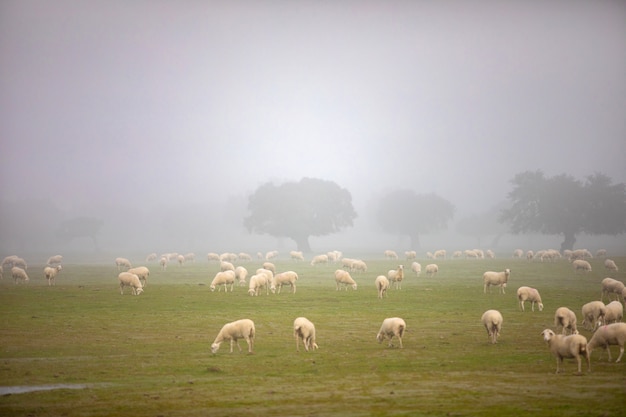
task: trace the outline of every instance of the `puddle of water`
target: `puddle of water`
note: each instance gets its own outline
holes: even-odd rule
[[[49,385],[25,386],[8,386],[0,387],[0,395],[20,394],[25,393],[39,391],[46,391],[60,389],[85,389],[90,386],[87,384],[47,384]]]

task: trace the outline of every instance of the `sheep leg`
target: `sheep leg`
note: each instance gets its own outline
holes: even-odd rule
[[[615,363],[620,362],[621,359],[624,353],[624,346],[622,346],[624,345],[620,346],[620,354],[617,359]],[[608,347],[607,348],[608,350]]]
[[[609,363],[611,360],[611,356],[610,347],[607,343],[606,348],[606,350],[608,355],[608,359]],[[622,354],[623,352],[623,347],[621,350]],[[620,357],[621,359],[621,355],[620,353]],[[619,362],[619,359],[618,360]]]
[[[525,302],[520,300],[519,303],[521,311],[524,312],[525,310],[524,303]]]

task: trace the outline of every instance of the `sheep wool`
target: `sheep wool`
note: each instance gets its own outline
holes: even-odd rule
[[[400,348],[403,348],[403,344],[402,339],[404,332],[406,329],[406,325],[405,321],[401,318],[397,317],[393,317],[384,319],[376,338],[379,343],[382,343],[385,339],[389,339],[388,347],[393,347],[392,340],[394,336],[398,338],[399,342]]]
[[[314,324],[311,321],[304,317],[299,317],[294,320],[293,326],[294,330],[294,336],[296,340],[296,348],[299,353],[299,344],[301,340],[306,351],[318,349],[318,345],[316,343],[316,332]]]
[[[611,362],[611,353],[609,347],[611,345],[619,345],[620,353],[616,361],[619,363],[624,353],[624,349],[626,342],[626,323],[613,323],[601,327],[595,332],[590,340],[589,340],[587,348],[590,356],[594,349],[599,348],[605,348],[608,354],[608,361]]]
[[[241,319],[236,321],[225,324],[221,329],[211,346],[211,351],[214,355],[219,349],[221,344],[225,341],[230,341],[230,353],[233,353],[233,344],[236,344],[240,352],[242,351],[238,341],[240,339],[245,339],[248,345],[248,353],[253,353],[253,348],[255,336],[255,326],[253,321],[249,319]]]
[[[579,334],[574,334],[566,336],[555,334],[551,329],[545,329],[541,334],[548,345],[551,352],[556,357],[557,365],[556,373],[559,373],[564,358],[573,358],[577,360],[578,368],[578,374],[581,374],[581,356],[584,357],[587,363],[588,372],[590,372],[590,359],[587,340],[585,337]]]

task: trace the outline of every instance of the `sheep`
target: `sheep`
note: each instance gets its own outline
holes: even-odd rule
[[[347,291],[347,287],[350,286],[355,290],[357,289],[357,284],[347,271],[338,268],[335,272],[336,290],[339,291],[343,286]]]
[[[55,279],[58,273],[62,268],[63,267],[59,264],[54,267],[50,266],[46,266],[44,269],[44,275],[48,282],[49,287],[50,286],[55,285]]]
[[[440,259],[438,258],[445,259],[446,259],[447,252],[443,249],[435,251],[433,255],[434,259]]]
[[[475,259],[479,259],[479,253],[474,250],[465,250],[464,253],[465,259],[471,258]]]
[[[567,307],[560,307],[555,311],[554,322],[555,326],[557,329],[561,326],[561,334],[565,334],[565,330],[569,330],[571,334],[579,334],[576,325],[577,321],[575,313]]]
[[[534,252],[532,250],[528,250],[526,253],[526,260],[530,260],[529,261],[533,259],[534,257]]]
[[[353,262],[351,267],[351,271],[356,272],[363,272],[363,273],[367,272],[367,264],[362,260],[358,259]]]
[[[240,252],[237,256],[240,261],[251,261],[252,259],[251,255],[245,252]]]
[[[502,314],[499,311],[491,309],[484,312],[481,317],[481,321],[487,332],[490,340],[492,344],[496,344],[502,328],[503,320]]]
[[[150,262],[154,261],[158,259],[157,254],[153,252],[153,253],[148,254],[146,257],[146,262]]]
[[[128,259],[120,257],[119,257],[115,259],[115,263],[117,267],[118,271],[120,271],[122,267],[124,267],[128,269],[132,268],[130,261]]]
[[[588,372],[590,372],[590,357],[588,347],[587,339],[583,336],[579,334],[575,334],[566,336],[562,335],[558,335],[553,331],[549,329],[544,329],[541,334],[548,345],[551,352],[556,356],[557,366],[556,373],[560,373],[560,366],[562,363],[564,358],[576,358],[578,365],[578,374],[581,374],[581,355],[585,357],[587,364]]]
[[[11,269],[12,278],[14,279],[14,284],[18,284],[19,279],[25,282],[29,282],[29,278],[26,272],[23,268],[17,266],[13,266]]]
[[[389,281],[395,283],[395,288],[397,289],[401,289],[401,283],[403,279],[404,275],[403,274],[403,265],[398,265],[398,268],[394,270],[394,269],[388,271],[387,278],[388,276]]]
[[[388,347],[393,347],[392,340],[394,336],[398,338],[401,350],[403,348],[402,337],[406,329],[406,325],[405,321],[401,318],[397,317],[393,317],[384,319],[376,338],[379,343],[382,343],[387,337],[389,341]]]
[[[124,287],[128,285],[131,289],[133,295],[139,295],[143,292],[143,288],[138,276],[132,273],[125,271],[127,272],[122,272],[118,275],[118,279],[120,288],[120,292],[123,296]]]
[[[178,255],[176,259],[181,268],[186,260],[185,256],[181,254],[182,255]]]
[[[239,286],[245,286],[246,283],[246,279],[248,275],[248,272],[246,268],[242,266],[237,266],[235,269],[235,275]]]
[[[512,257],[515,258],[522,258],[524,251],[521,249],[515,249],[513,252]]]
[[[343,258],[342,261],[342,267],[343,269],[352,271],[353,269],[353,263],[357,261],[356,259],[348,258]]]
[[[413,262],[411,265],[411,270],[419,277],[421,273],[421,264],[417,262]]]
[[[249,288],[248,293],[252,296],[258,296],[261,289],[265,287],[266,289],[266,294],[268,293],[267,289],[269,280],[267,275],[263,273],[257,273],[250,278],[249,284]]]
[[[602,292],[601,295],[601,300],[604,301],[604,296],[605,294],[609,300],[611,300],[610,294],[617,294],[617,299],[619,299],[621,295],[625,288],[625,284],[620,281],[607,277],[602,280],[601,283]]]
[[[387,291],[390,285],[389,279],[385,276],[384,275],[380,275],[375,279],[375,283],[378,293],[378,298],[382,299],[387,293]]]
[[[233,290],[235,279],[235,272],[231,270],[223,271],[217,272],[210,285],[210,290],[215,292],[216,287],[223,285],[226,294],[228,290],[228,286],[230,285],[230,289],[231,293]],[[221,288],[218,288],[218,292],[219,292]]]
[[[525,301],[531,301],[531,309],[534,313],[534,307],[535,303],[537,303],[539,311],[543,311],[543,305],[540,294],[537,289],[525,286],[523,286],[518,288],[517,292],[517,296],[521,310],[525,311],[524,305]]]
[[[487,288],[489,288],[491,294],[491,286],[500,286],[500,293],[505,294],[505,289],[511,272],[508,268],[503,271],[499,272],[490,271],[486,271],[483,275],[484,289],[484,293],[487,293]]]
[[[457,259],[462,257],[463,256],[463,252],[459,250],[453,252],[453,258],[457,258]]]
[[[142,283],[142,285],[144,288],[147,284],[147,280],[150,274],[150,272],[148,268],[144,266],[143,266],[132,268],[127,271],[136,275],[137,275]]]
[[[220,261],[220,257],[219,254],[213,252],[209,252],[207,255],[207,259],[209,262],[212,261]]]
[[[13,268],[11,267],[16,266],[15,263],[16,260],[21,259],[16,255],[9,255],[11,256],[6,256],[3,260],[1,266],[4,267]]]
[[[319,264],[327,264],[328,262],[328,255],[324,254],[320,254],[322,255],[317,255],[313,257],[310,264],[312,265],[310,266],[315,266]]]
[[[294,261],[304,261],[304,257],[302,252],[300,251],[290,251],[290,258]]]
[[[266,253],[265,258],[267,260],[273,259],[277,257],[279,253],[278,251],[274,250]]]
[[[605,324],[609,324],[617,322],[621,322],[623,315],[623,307],[620,301],[612,301],[606,305]]]
[[[270,289],[272,293],[276,293],[280,294],[283,285],[290,285],[292,288],[292,293],[296,293],[296,282],[298,279],[298,274],[293,271],[287,271],[274,275],[271,280],[271,284]]]
[[[428,277],[434,277],[438,272],[438,265],[436,264],[428,264],[425,268],[425,272]]]
[[[293,326],[294,330],[294,336],[296,340],[296,348],[299,353],[299,345],[301,339],[306,351],[317,349],[319,348],[316,342],[316,333],[314,324],[311,321],[304,317],[299,317],[294,320]]]
[[[54,266],[60,264],[61,264],[63,257],[62,255],[55,255],[50,257],[49,257],[46,263],[49,266]]]
[[[220,261],[220,271],[224,272],[225,271],[230,270],[234,271],[235,269],[234,265],[230,262],[226,261]]]
[[[394,260],[398,259],[398,256],[396,252],[392,250],[385,250],[383,254],[386,259],[390,259]]]
[[[193,263],[195,263],[195,254],[193,253],[188,253],[184,255],[183,254],[185,263],[186,262],[189,261]]]
[[[270,262],[265,262],[262,264],[262,268],[270,271],[274,274],[276,274],[276,268],[274,264]]]
[[[221,329],[211,346],[211,351],[213,355],[218,351],[222,342],[229,340],[230,342],[230,353],[233,353],[233,343],[236,344],[241,353],[242,350],[238,342],[239,339],[245,339],[248,345],[248,353],[253,353],[253,348],[255,336],[255,326],[253,321],[249,319],[241,319],[236,321],[225,324]]]
[[[613,323],[600,327],[593,335],[589,341],[587,347],[590,356],[594,348],[606,348],[609,362],[611,361],[611,355],[609,347],[611,345],[619,345],[620,353],[616,361],[619,363],[624,353],[624,347],[626,343],[626,323]]]
[[[486,251],[486,257],[490,259],[495,259],[496,256],[495,253],[491,250],[490,249]]]
[[[573,266],[575,272],[581,271],[586,272],[591,272],[592,270],[590,263],[588,261],[580,259],[577,259],[572,262],[572,266]]]
[[[416,251],[405,251],[405,256],[406,260],[411,260],[416,259],[417,255]]]
[[[604,260],[604,268],[610,271],[616,272],[618,271],[618,267],[617,266],[613,260],[608,258]]]
[[[606,312],[606,308],[605,304],[601,301],[594,301],[587,303],[582,306],[582,317],[583,319],[582,324],[584,328],[588,330],[595,331],[598,325],[603,325],[605,321]]]
[[[162,256],[159,261],[160,266],[162,271],[165,271],[167,267],[168,262],[168,258],[164,256]]]

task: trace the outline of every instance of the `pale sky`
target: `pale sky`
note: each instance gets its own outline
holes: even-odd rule
[[[451,201],[459,212],[486,209],[507,197],[511,178],[520,171],[541,169],[549,176],[565,173],[581,178],[598,171],[618,182],[626,182],[626,1],[609,1],[75,1],[3,0],[0,4],[0,186],[4,199],[55,198],[66,208],[75,208],[105,200],[136,205],[201,201],[251,193],[263,182],[297,180],[305,176],[331,180],[351,191],[358,204],[384,188],[412,188],[419,193],[434,192]]]

